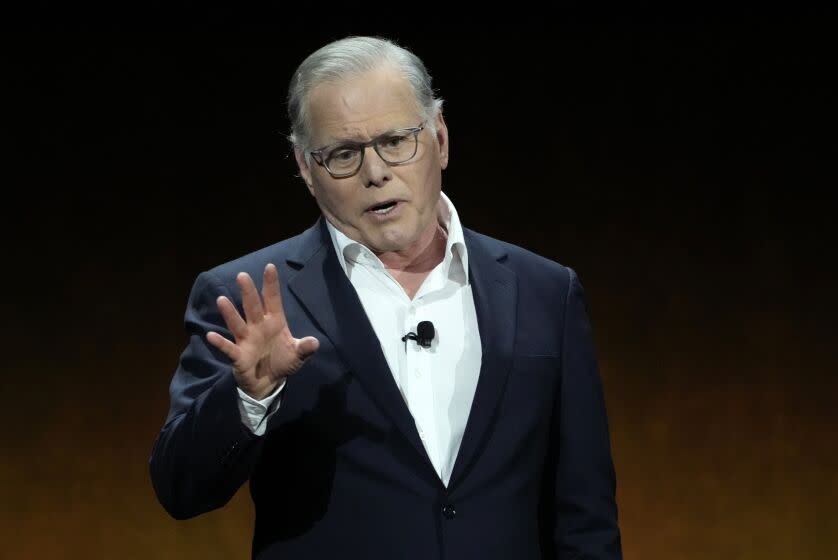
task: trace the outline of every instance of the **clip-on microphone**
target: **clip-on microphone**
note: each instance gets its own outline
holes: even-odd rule
[[[402,341],[406,342],[408,339],[416,341],[418,345],[424,348],[429,348],[435,335],[435,330],[431,321],[422,321],[417,324],[417,333],[411,332],[402,337]]]

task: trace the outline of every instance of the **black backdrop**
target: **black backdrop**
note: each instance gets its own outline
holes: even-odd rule
[[[812,558],[836,555],[838,460],[835,454],[835,240],[831,196],[836,156],[834,60],[829,20],[814,17],[717,25],[615,19],[603,25],[547,19],[474,28],[462,20],[436,30],[430,14],[419,28],[360,22],[312,31],[313,20],[247,27],[194,26],[154,31],[69,32],[59,22],[6,37],[5,106],[7,171],[4,192],[4,361],[2,386],[6,452],[0,464],[5,496],[0,521],[18,537],[5,542],[15,557],[239,557],[248,554],[252,516],[245,489],[227,509],[187,522],[172,522],[153,499],[144,462],[167,410],[167,385],[185,339],[180,323],[189,287],[199,271],[298,232],[316,220],[317,208],[295,172],[287,144],[284,96],[289,74],[305,55],[325,42],[352,33],[386,35],[413,49],[428,64],[444,103],[453,148],[443,184],[466,226],[521,245],[575,268],[588,292],[609,407],[626,556],[641,558]]]

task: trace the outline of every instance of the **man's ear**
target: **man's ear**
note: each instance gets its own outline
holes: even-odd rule
[[[449,139],[447,126],[441,110],[440,110],[435,118],[436,132],[436,138],[439,148],[439,154],[441,167],[443,170],[447,168],[449,160]]]
[[[295,148],[294,151],[295,157],[300,173],[300,175],[303,179],[310,193],[314,195],[311,169],[306,161],[305,156],[302,150]]]

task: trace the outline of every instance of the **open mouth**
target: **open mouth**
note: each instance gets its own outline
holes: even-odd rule
[[[386,214],[394,208],[398,204],[398,200],[391,200],[371,207],[367,210],[379,214]]]

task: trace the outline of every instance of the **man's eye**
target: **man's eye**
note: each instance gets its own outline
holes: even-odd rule
[[[357,150],[349,149],[338,149],[333,151],[329,159],[340,162],[341,161],[350,161],[357,156]]]
[[[381,144],[384,147],[390,148],[394,148],[398,147],[408,138],[404,135],[393,135],[382,139]]]

